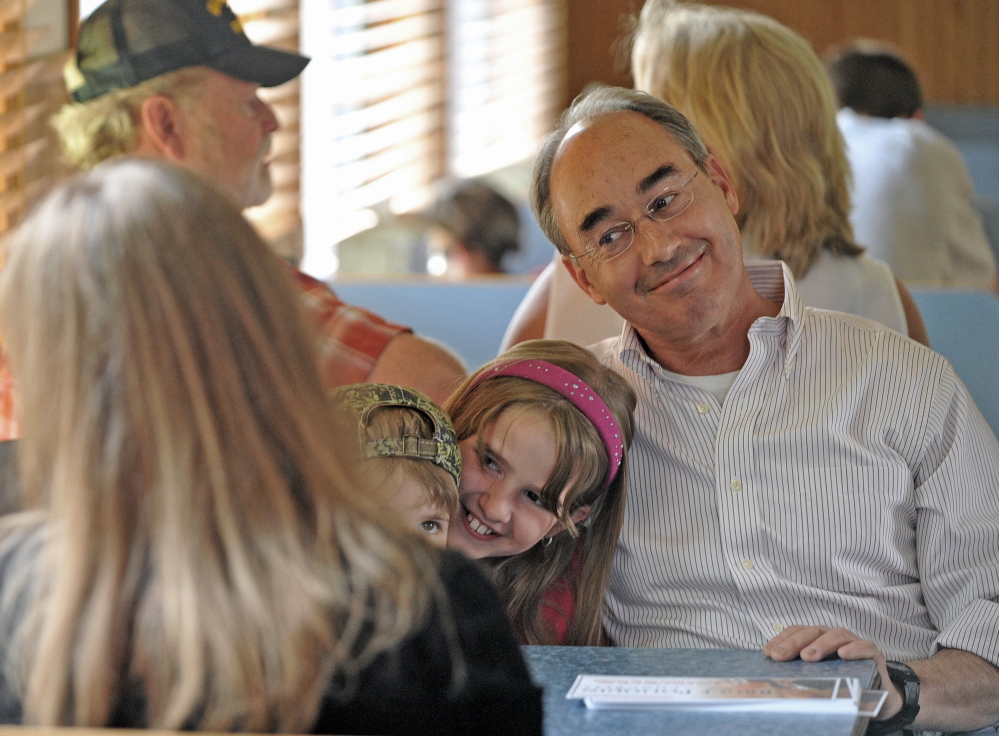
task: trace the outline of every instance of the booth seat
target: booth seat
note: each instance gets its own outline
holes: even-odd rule
[[[999,436],[999,337],[999,299],[990,292],[923,287],[910,287],[911,292],[923,316],[932,348],[950,361],[970,392],[994,432]]]
[[[532,281],[532,277],[497,277],[454,282],[433,280],[428,278],[363,280],[335,280],[330,284],[343,301],[367,308],[389,320],[410,326],[419,335],[436,340],[454,351],[471,371],[496,356],[506,328]]]

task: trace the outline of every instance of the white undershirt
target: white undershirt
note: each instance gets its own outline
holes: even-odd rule
[[[687,384],[710,393],[715,397],[719,405],[723,405],[728,393],[741,371],[736,371],[717,375],[689,376],[676,373],[660,368],[660,372],[663,377]]]

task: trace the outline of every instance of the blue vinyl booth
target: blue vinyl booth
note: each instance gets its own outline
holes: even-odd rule
[[[505,330],[531,283],[531,277],[511,277],[452,282],[425,279],[369,280],[336,280],[332,285],[339,297],[346,302],[368,308],[386,319],[410,326],[416,334],[436,340],[456,352],[470,371],[497,356]]]
[[[999,299],[989,292],[924,288],[911,288],[911,292],[923,316],[933,349],[948,358],[974,398],[978,406],[995,433],[999,436]]]

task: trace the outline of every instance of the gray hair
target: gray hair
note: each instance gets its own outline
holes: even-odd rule
[[[630,111],[638,113],[657,123],[680,145],[688,152],[699,169],[705,170],[708,152],[696,131],[688,120],[671,105],[646,93],[624,88],[600,86],[579,95],[563,115],[554,131],[543,140],[533,168],[530,196],[532,210],[546,236],[563,255],[571,255],[571,250],[557,223],[551,199],[551,174],[556,155],[570,129],[583,120],[621,111]]]
[[[197,66],[184,68],[158,76],[129,88],[118,89],[83,103],[71,102],[63,106],[50,120],[59,138],[65,162],[74,169],[87,170],[108,159],[132,154],[139,142],[140,112],[143,102],[154,95],[164,95],[174,100],[177,105],[189,111],[198,110],[198,99],[208,74],[207,68]]]

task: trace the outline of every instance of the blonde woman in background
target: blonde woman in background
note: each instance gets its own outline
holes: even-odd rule
[[[914,301],[884,263],[863,255],[863,248],[854,242],[850,224],[849,165],[836,121],[837,103],[822,63],[804,38],[773,19],[754,12],[664,0],[647,0],[637,21],[632,48],[632,68],[636,88],[654,95],[673,105],[690,120],[711,152],[728,172],[739,200],[738,222],[747,258],[779,259],[789,265],[806,305],[868,317],[928,345],[925,328]],[[563,337],[586,345],[619,333],[622,322],[607,306],[596,307],[572,281],[564,267],[552,268],[547,314],[539,321],[535,308],[523,307],[506,338],[507,344],[534,335],[541,326],[548,337]],[[536,304],[545,300],[536,293],[527,298]]]
[[[19,464],[26,512],[3,518],[0,539],[0,714],[6,723],[340,733],[506,733],[512,719],[516,730],[540,734],[540,703],[498,600],[477,572],[456,556],[436,553],[372,503],[348,476],[335,450],[357,434],[336,424],[288,270],[223,195],[190,174],[163,164],[127,160],[103,165],[58,187],[10,242],[0,288],[0,322],[18,382],[23,430]]]

